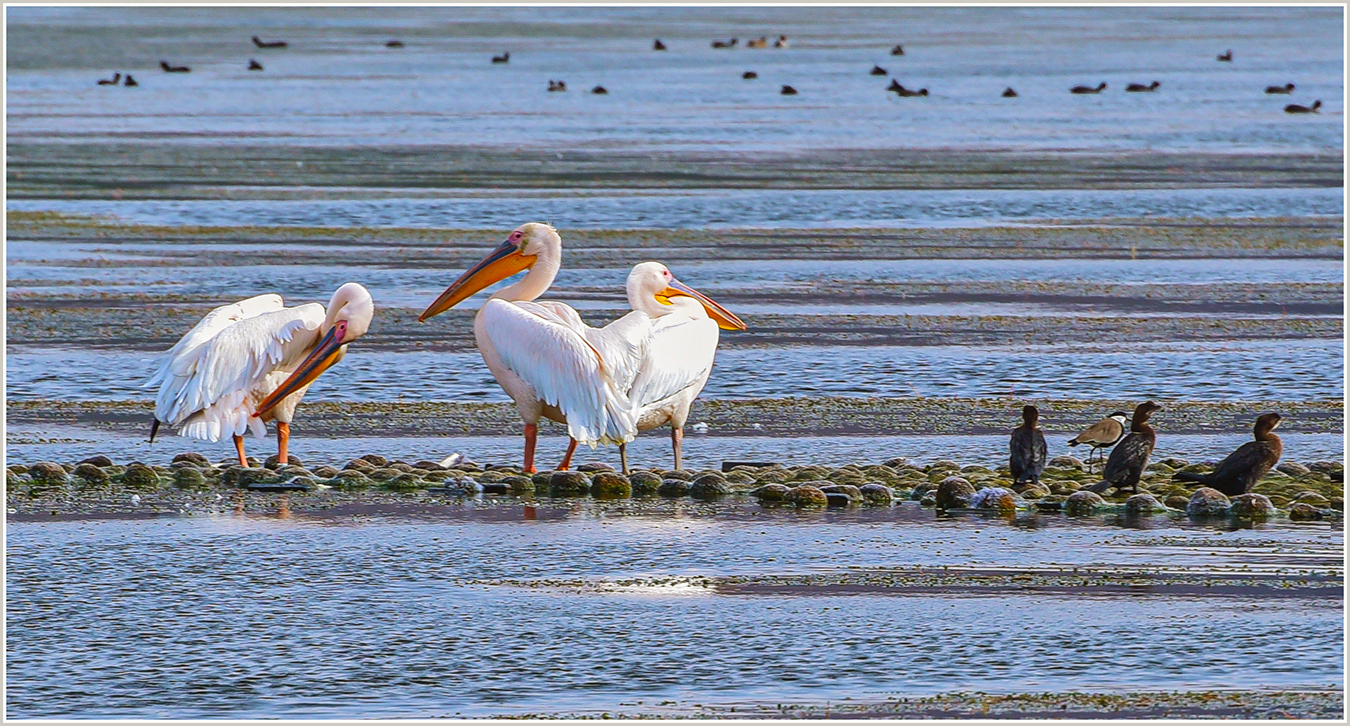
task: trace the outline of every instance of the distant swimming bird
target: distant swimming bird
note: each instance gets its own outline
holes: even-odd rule
[[[510,53],[505,51],[502,55],[498,56],[492,56],[491,62],[495,64],[502,64],[509,63]]]
[[[753,71],[748,71],[742,74],[742,78],[747,80],[759,78],[758,77],[757,73]]]
[[[927,88],[923,88],[916,90],[906,88],[902,85],[893,81],[891,86],[888,90],[894,91],[899,97],[913,97],[928,96],[929,92]]]
[[[1155,80],[1150,84],[1146,85],[1137,83],[1132,83],[1127,86],[1126,91],[1129,92],[1152,92],[1160,86],[1160,82]]]
[[[399,40],[390,40],[385,43],[385,48],[404,48],[404,43]]]
[[[660,39],[656,39],[653,44],[653,51],[662,51],[667,50],[667,47]]]
[[[563,92],[567,90],[565,82],[561,81],[549,80],[549,85],[547,90],[550,92]]]
[[[1295,88],[1295,84],[1291,82],[1286,84],[1283,86],[1270,86],[1266,87],[1265,92],[1267,94],[1290,94]]]
[[[121,78],[120,72],[115,72],[113,77],[109,79],[100,79],[97,81],[97,85],[110,85],[114,86],[119,85]]]
[[[1317,99],[1311,107],[1295,104],[1289,104],[1283,109],[1287,113],[1317,113],[1323,103]]]
[[[160,65],[163,71],[171,73],[186,73],[190,72],[190,67],[184,66],[173,66],[165,61],[161,60]]]
[[[265,294],[212,310],[159,359],[159,368],[144,385],[159,387],[152,433],[161,422],[180,427],[179,435],[214,441],[232,435],[241,466],[247,466],[242,436],[250,431],[259,438],[265,437],[265,421],[277,421],[278,460],[286,463],[289,426],[296,408],[315,378],[344,357],[347,346],[367,332],[375,309],[368,291],[357,283],[346,283],[335,292],[327,308],[315,302],[285,309],[280,295]]]
[[[1229,49],[1223,54],[1218,55],[1217,58],[1218,61],[1227,62],[1231,62],[1233,59],[1233,53],[1231,49]]]
[[[254,59],[250,59],[248,69],[250,71],[260,71],[264,70],[263,66]]]
[[[874,65],[870,72],[870,75],[877,76],[883,76],[888,75],[887,70],[883,68],[878,65]]]
[[[1138,482],[1148,464],[1149,457],[1156,443],[1156,432],[1147,422],[1152,413],[1162,409],[1151,400],[1137,405],[1131,423],[1131,430],[1114,449],[1108,459],[1103,472],[1103,481],[1089,488],[1090,491],[1100,494],[1114,487],[1120,491],[1129,486],[1133,493],[1138,493]]]
[[[782,85],[780,92],[781,95],[797,95],[798,91],[793,87],[789,85]]]
[[[1099,93],[1107,87],[1107,82],[1102,82],[1095,88],[1087,86],[1081,85],[1076,86],[1071,89],[1071,93],[1076,94],[1095,94]]]
[[[1046,464],[1047,448],[1043,432],[1037,428],[1039,413],[1034,405],[1025,405],[1022,411],[1023,423],[1013,431],[1009,444],[1010,455],[1009,462],[1010,469],[1015,485],[1027,481],[1036,484]]]
[[[774,48],[787,48],[789,45],[787,37],[784,35],[780,35],[778,39],[774,43]]]
[[[901,56],[905,55],[902,45],[897,44],[890,50],[890,55],[895,56]]]
[[[596,85],[591,91],[592,94],[601,95],[605,95],[609,93],[606,88],[600,85]]]
[[[134,87],[139,85],[131,75],[127,74],[124,79],[123,85],[126,87]]]
[[[1087,460],[1090,470],[1092,457],[1094,453],[1104,456],[1099,450],[1114,446],[1126,433],[1129,415],[1124,412],[1117,411],[1102,420],[1097,422],[1074,438],[1068,441],[1070,448],[1082,444],[1086,444],[1091,446]]]
[[[1254,441],[1245,443],[1218,464],[1211,474],[1205,475],[1183,471],[1175,472],[1173,481],[1195,482],[1216,489],[1229,497],[1247,493],[1278,462],[1282,454],[1282,443],[1279,437],[1272,433],[1281,421],[1280,414],[1271,412],[1258,417],[1253,428]]]
[[[276,41],[264,42],[256,35],[252,37],[252,42],[259,48],[283,48],[287,47],[287,43],[284,41]]]
[[[766,48],[768,45],[768,41],[766,36],[762,36],[758,39],[751,39],[746,44],[748,48]]]
[[[889,86],[885,89],[889,92],[899,92],[906,89],[894,79],[892,79]]]
[[[738,40],[737,38],[732,38],[728,41],[712,41],[711,47],[716,49],[736,47]]]
[[[1010,87],[1006,87],[1001,95],[1005,98],[1010,98],[1019,97],[1016,91]]]

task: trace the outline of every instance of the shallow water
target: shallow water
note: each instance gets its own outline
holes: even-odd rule
[[[742,504],[653,503],[648,509],[577,502],[520,506],[429,502],[403,507],[349,508],[314,514],[236,515],[225,509],[186,517],[11,522],[8,528],[8,717],[432,717],[598,712],[642,704],[688,710],[694,704],[813,702],[885,695],[918,696],[960,689],[993,692],[1243,688],[1337,688],[1342,679],[1341,600],[1254,592],[1203,596],[1080,592],[1024,594],[1012,589],[966,592],[878,589],[847,596],[821,587],[767,596],[709,585],[704,577],[814,575],[920,567],[1137,569],[1164,562],[1173,572],[1272,571],[1337,573],[1342,538],[1331,525],[1267,524],[1235,531],[1158,516],[1144,529],[1121,528],[1111,519],[1028,515],[1015,523],[979,516],[940,519],[909,502],[886,509],[798,513]]]

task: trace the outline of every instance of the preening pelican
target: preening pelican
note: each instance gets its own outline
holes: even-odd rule
[[[284,309],[281,296],[270,293],[214,309],[160,358],[159,368],[144,385],[159,387],[151,439],[161,422],[180,427],[178,434],[216,442],[224,435],[232,435],[241,465],[247,466],[242,435],[249,430],[258,438],[266,438],[265,421],[277,421],[278,461],[286,464],[290,422],[296,408],[313,380],[345,355],[347,345],[367,332],[375,310],[368,290],[356,283],[346,283],[335,292],[326,310],[317,302]]]
[[[635,414],[637,431],[645,431],[670,423],[675,470],[682,468],[681,447],[684,429],[692,403],[708,380],[719,339],[719,329],[746,330],[744,323],[724,307],[677,280],[666,266],[658,262],[644,262],[634,267],[627,280],[627,296],[633,309],[647,314],[655,321],[637,375],[627,392]],[[620,445],[622,466],[627,474],[626,447]]]
[[[601,443],[623,444],[636,436],[635,418],[624,392],[635,376],[643,351],[631,349],[630,340],[644,340],[643,327],[650,331],[651,320],[646,314],[632,313],[607,326],[604,333],[584,325],[574,309],[559,302],[533,302],[550,287],[561,265],[561,238],[551,225],[530,222],[514,230],[503,243],[452,283],[418,318],[422,322],[450,308],[487,286],[528,269],[522,279],[494,293],[473,318],[477,347],[497,381],[516,404],[525,425],[524,471],[533,473],[538,421],[541,417],[566,424],[573,443],[559,468],[567,469],[576,441],[593,447]]]

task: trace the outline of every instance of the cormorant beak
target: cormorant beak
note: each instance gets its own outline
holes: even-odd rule
[[[497,247],[487,256],[457,279],[429,306],[419,316],[418,321],[422,322],[456,305],[486,287],[532,266],[536,260],[536,256],[522,254],[517,243],[507,240]]]
[[[670,305],[670,298],[681,295],[693,298],[699,302],[721,329],[732,330],[746,330],[746,325],[736,316],[724,307],[690,287],[672,278],[668,286],[655,295],[657,301],[662,304]]]
[[[264,399],[258,406],[253,416],[260,417],[264,415],[287,396],[310,383],[326,370],[341,359],[345,354],[346,345],[338,332],[339,327],[334,325],[310,354],[284,382]]]

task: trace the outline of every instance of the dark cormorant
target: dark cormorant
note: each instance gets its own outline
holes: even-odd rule
[[[1265,90],[1265,94],[1289,94],[1296,88],[1295,84],[1291,82],[1281,86],[1268,86]]]
[[[1160,86],[1160,82],[1156,80],[1147,85],[1136,83],[1129,84],[1126,89],[1127,92],[1152,92]]]
[[[263,71],[263,66],[254,59],[250,59],[249,63],[248,70],[253,71]]]
[[[133,87],[139,85],[131,75],[127,74],[124,79],[123,84],[126,87]]]
[[[728,41],[713,41],[710,47],[717,49],[735,47],[739,39],[733,38]]]
[[[1254,440],[1244,444],[1218,464],[1212,473],[1205,475],[1182,471],[1174,473],[1173,481],[1195,482],[1215,489],[1229,496],[1236,496],[1247,492],[1278,462],[1282,454],[1282,443],[1279,437],[1272,433],[1281,420],[1281,415],[1271,412],[1258,417],[1253,428]]]
[[[1100,449],[1112,447],[1124,437],[1129,416],[1123,412],[1116,411],[1067,442],[1072,447],[1082,444],[1087,444],[1092,447],[1087,460],[1090,466],[1092,453],[1098,453]]]
[[[1071,89],[1071,93],[1076,94],[1095,94],[1099,93],[1107,87],[1106,82],[1102,82],[1096,88],[1082,85],[1075,86]]]
[[[1006,98],[1010,98],[1019,97],[1016,91],[1010,87],[1006,87],[1002,94],[1002,97]]]
[[[119,85],[121,78],[120,72],[115,72],[113,77],[109,79],[99,79],[97,82],[98,85],[110,85],[114,86]]]
[[[165,61],[161,60],[160,65],[164,72],[175,73],[186,73],[190,72],[190,67],[184,66],[173,66]]]
[[[390,40],[385,43],[385,48],[404,48],[404,43],[399,40]]]
[[[1233,53],[1231,49],[1229,49],[1223,54],[1217,56],[1217,61],[1227,62],[1231,62],[1233,59]]]
[[[742,74],[742,79],[750,80],[753,79],[757,79],[757,73],[753,71],[747,71]]]
[[[287,47],[287,43],[284,41],[272,41],[264,42],[256,35],[252,36],[252,40],[256,47],[261,48],[283,48]]]
[[[870,75],[879,76],[884,76],[888,74],[887,70],[883,68],[878,65],[874,65],[870,72]]]
[[[895,56],[904,56],[904,51],[902,45],[897,44],[890,50],[890,55]]]
[[[1148,418],[1162,407],[1150,401],[1137,405],[1131,424],[1131,430],[1114,449],[1107,461],[1103,474],[1104,480],[1088,489],[1099,494],[1112,488],[1123,489],[1130,486],[1132,493],[1138,493],[1138,482],[1144,470],[1156,442],[1156,432],[1147,424]]]
[[[1015,485],[1025,481],[1037,483],[1046,463],[1047,447],[1043,433],[1037,427],[1039,413],[1035,406],[1027,405],[1022,410],[1023,424],[1013,431],[1009,442],[1010,452],[1009,465]]]
[[[600,85],[596,85],[590,93],[598,95],[605,95],[609,93],[606,88]]]
[[[782,85],[780,92],[781,95],[797,95],[798,91],[793,87],[789,85]]]
[[[667,49],[666,45],[659,39],[656,39],[653,44],[653,51],[663,51]]]
[[[509,59],[510,53],[505,51],[502,55],[498,56],[493,56],[491,60],[492,63],[509,63]]]
[[[1317,99],[1311,107],[1304,106],[1297,104],[1289,104],[1284,109],[1286,113],[1317,113],[1323,103]]]

